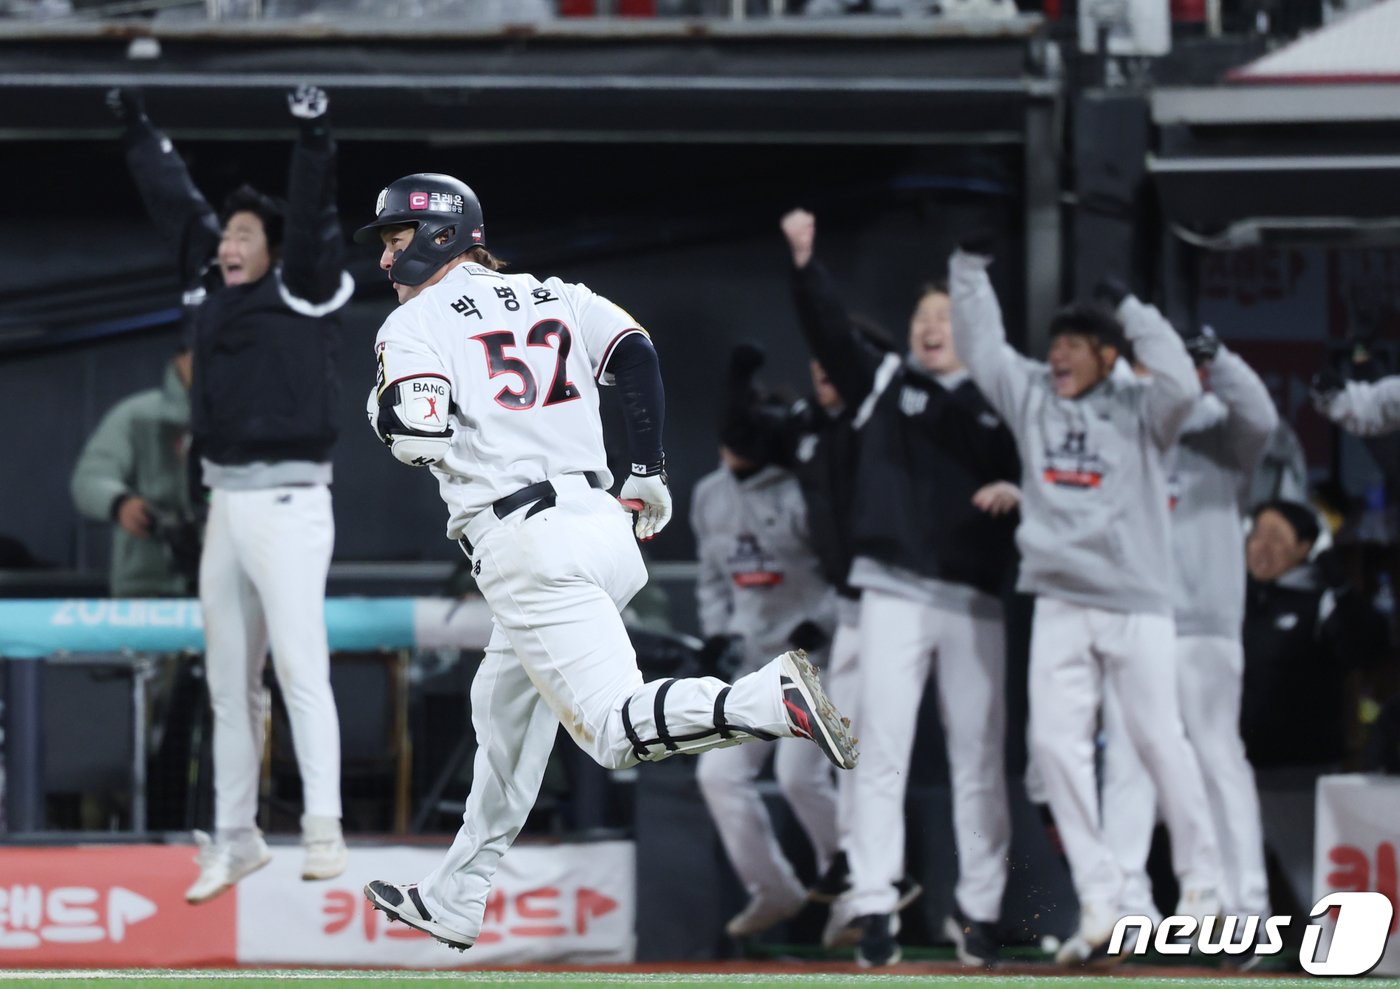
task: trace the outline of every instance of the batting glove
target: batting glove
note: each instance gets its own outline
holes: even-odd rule
[[[622,501],[640,503],[640,507],[635,510],[634,532],[639,540],[649,540],[655,537],[670,520],[672,513],[672,502],[663,460],[653,465],[633,465],[632,472],[623,485],[619,496]]]
[[[313,85],[303,85],[286,95],[291,114],[299,120],[308,121],[316,120],[327,113],[329,101],[325,91]]]

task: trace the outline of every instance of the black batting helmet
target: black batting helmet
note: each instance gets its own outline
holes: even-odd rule
[[[439,173],[416,173],[396,180],[379,192],[375,220],[355,231],[354,240],[358,243],[378,242],[380,229],[387,226],[412,225],[417,229],[411,244],[397,256],[390,272],[394,281],[407,286],[419,286],[448,261],[475,246],[484,245],[484,226],[480,203],[472,189],[456,178]],[[437,238],[445,233],[447,237],[440,245]]]

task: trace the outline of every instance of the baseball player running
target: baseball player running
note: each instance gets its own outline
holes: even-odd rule
[[[1037,594],[1030,653],[1030,743],[1067,856],[1081,907],[1080,930],[1056,955],[1061,964],[1101,958],[1118,915],[1123,874],[1100,828],[1093,741],[1102,695],[1110,691],[1122,707],[1129,736],[1155,784],[1172,837],[1172,851],[1183,894],[1177,913],[1198,916],[1218,913],[1221,864],[1201,773],[1184,732],[1179,711],[1171,601],[1166,458],[1202,389],[1179,336],[1157,311],[1120,290],[1111,290],[1119,319],[1089,307],[1070,307],[1052,321],[1049,364],[1022,357],[1007,344],[999,304],[986,271],[992,260],[978,243],[955,252],[950,264],[953,333],[969,373],[1015,434],[1023,462],[1021,520],[1016,536],[1022,556],[1019,589]],[[1124,329],[1150,379],[1111,373],[1123,346]]]
[[[697,483],[692,498],[691,525],[696,537],[699,568],[696,590],[701,630],[708,640],[717,636],[736,639],[740,673],[758,669],[776,652],[799,647],[815,651],[828,640],[835,615],[835,593],[824,580],[808,526],[808,514],[798,479],[776,461],[785,451],[787,408],[759,397],[751,380],[764,355],[755,347],[740,344],[731,358],[727,400],[720,432],[722,465]],[[826,873],[837,851],[836,796],[829,765],[811,745],[782,744],[771,748],[751,746],[712,750],[700,756],[696,779],[733,869],[750,896],[747,905],[725,925],[731,937],[752,936],[800,912],[809,894],[781,849],[755,780],[771,755],[776,782],[811,843],[820,873]]]
[[[1242,497],[1279,418],[1270,396],[1260,377],[1207,328],[1186,342],[1206,391],[1193,405],[1169,460],[1173,589],[1179,698],[1187,737],[1199,759],[1223,866],[1222,902],[1228,916],[1266,916],[1269,906],[1260,809],[1254,776],[1239,732],[1244,660],[1241,638],[1245,604],[1245,571]],[[1126,912],[1156,915],[1145,869],[1157,813],[1151,781],[1127,734],[1122,707],[1110,692],[1104,706],[1106,743],[1102,803],[1104,833],[1124,873],[1125,889],[1120,905]]]
[[[613,769],[760,739],[810,738],[837,767],[852,768],[858,756],[846,722],[825,697],[812,666],[800,652],[787,652],[731,685],[712,677],[643,682],[619,611],[644,584],[647,574],[632,535],[650,540],[672,516],[662,443],[664,398],[657,357],[649,337],[625,311],[581,285],[502,272],[503,264],[486,249],[480,201],[468,186],[449,175],[417,174],[398,179],[379,193],[375,220],[356,232],[358,242],[382,242],[381,262],[402,305],[384,322],[376,342],[379,378],[367,401],[372,427],[400,462],[431,469],[449,511],[448,536],[460,542],[494,618],[494,630],[471,691],[473,725],[479,746],[461,828],[441,865],[418,883],[370,882],[363,891],[373,906],[461,951],[476,942],[496,865],[522,827],[533,805],[559,723],[601,765]],[[635,527],[611,494],[598,407],[599,385],[615,383],[622,395],[632,467],[620,497],[637,505]]]

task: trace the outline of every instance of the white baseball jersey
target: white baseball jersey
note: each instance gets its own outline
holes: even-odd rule
[[[618,342],[631,333],[645,333],[627,312],[585,287],[551,278],[543,282],[528,274],[503,274],[474,263],[464,263],[389,315],[377,336],[378,381],[368,403],[371,420],[377,415],[379,394],[397,383],[407,390],[408,425],[436,430],[447,420],[454,431],[449,454],[430,468],[439,480],[441,495],[449,509],[448,537],[458,539],[468,520],[497,500],[531,484],[564,473],[593,471],[610,486],[599,411],[598,385],[612,382],[601,372]]]

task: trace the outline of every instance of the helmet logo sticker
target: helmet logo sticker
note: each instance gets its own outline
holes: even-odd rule
[[[481,227],[474,227],[471,232],[471,237],[472,241],[478,243],[483,240],[483,233]]]
[[[379,192],[376,204],[375,211],[376,217],[384,211],[388,189],[386,187]]]
[[[409,195],[409,208],[412,210],[424,210],[428,208],[429,202],[428,192],[411,192]]]
[[[431,192],[430,208],[438,212],[463,213],[464,201],[462,195],[443,192]]]

